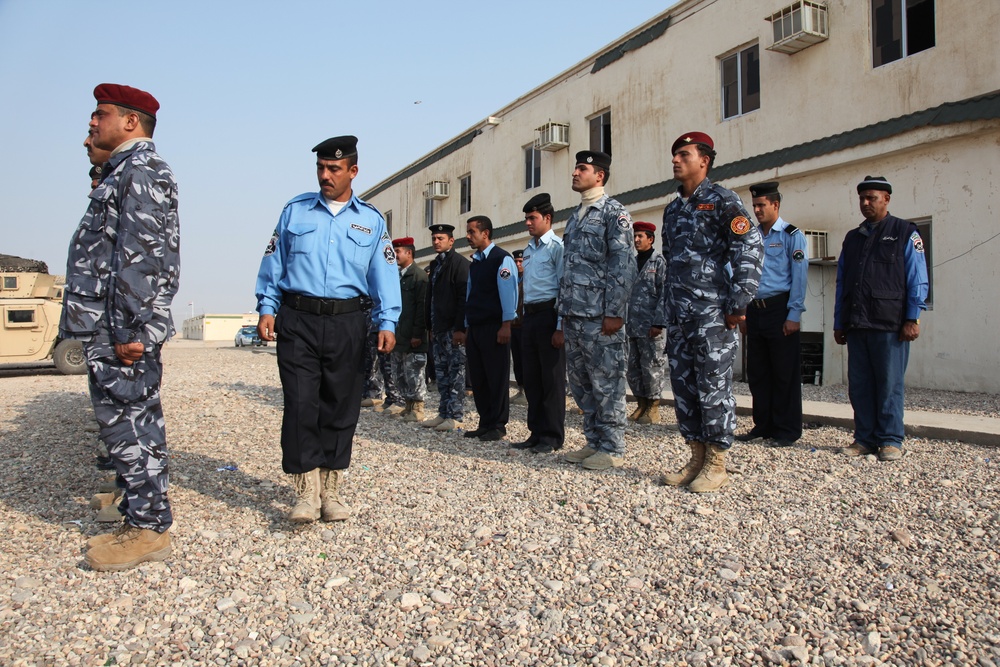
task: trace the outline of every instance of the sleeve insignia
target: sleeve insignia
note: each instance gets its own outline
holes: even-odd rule
[[[802,262],[805,258],[805,254],[803,250],[799,249],[792,252],[792,259],[796,262]]]
[[[386,263],[391,265],[396,263],[395,253],[391,246],[385,245],[383,251],[383,255],[385,259]]]
[[[278,232],[279,231],[275,230],[265,250],[264,255],[266,257],[272,255],[276,250],[277,244],[279,237]]]
[[[386,242],[391,241],[391,238],[388,232],[389,231],[385,231],[381,237],[381,241]]]
[[[911,235],[911,239],[915,252],[920,253],[924,253],[924,245],[922,239],[916,231]]]
[[[731,230],[734,234],[741,235],[745,234],[750,230],[751,226],[749,220],[743,216],[738,216],[733,218],[730,225]]]
[[[499,271],[499,277],[504,280],[508,280],[511,276],[511,272],[508,268],[504,267]]]
[[[624,213],[619,216],[617,223],[619,228],[623,230],[628,230],[631,226],[631,221],[627,213]]]
[[[372,231],[371,229],[360,225],[355,223],[351,223],[351,228],[362,232],[366,234],[371,235]]]
[[[697,205],[697,211],[714,211],[715,207],[714,203],[703,203]]]

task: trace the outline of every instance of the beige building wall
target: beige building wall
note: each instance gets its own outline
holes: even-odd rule
[[[624,202],[634,217],[659,224],[666,204],[674,197],[668,147],[684,131],[705,131],[714,138],[718,154],[714,175],[749,202],[748,185],[777,178],[785,195],[782,216],[803,229],[828,231],[828,255],[837,256],[845,233],[861,222],[854,185],[867,174],[885,175],[894,185],[891,213],[930,224],[933,308],[922,320],[922,336],[911,348],[908,385],[975,391],[1000,391],[1000,337],[990,334],[1000,315],[986,293],[995,289],[1000,258],[1000,194],[995,184],[1000,173],[1000,50],[997,40],[974,39],[982,26],[1000,24],[1000,2],[975,3],[975,11],[957,0],[935,0],[935,47],[879,67],[872,67],[871,0],[828,1],[829,38],[792,55],[771,52],[771,24],[763,19],[786,4],[761,0],[703,0],[682,2],[501,109],[362,195],[381,210],[393,212],[393,236],[414,236],[421,265],[429,261],[429,232],[424,228],[424,186],[435,179],[450,183],[450,197],[435,202],[434,221],[456,225],[456,236],[463,237],[467,217],[486,213],[498,229],[496,242],[508,249],[525,247],[521,205],[537,192],[551,192],[559,231],[580,197],[569,188],[575,152],[590,148],[589,118],[611,110],[613,163],[607,191]],[[803,329],[824,333],[824,383],[844,382],[847,354],[831,340],[836,267],[829,262],[811,266],[809,307]],[[722,119],[720,59],[756,43],[760,49],[761,108],[730,119]],[[541,155],[541,187],[525,190],[523,147],[532,144],[537,127],[551,121],[570,124],[570,147]],[[460,214],[460,177],[471,173],[472,209]],[[657,37],[634,48],[669,17],[669,26]],[[608,54],[626,52],[608,65]]]
[[[233,340],[237,331],[244,326],[256,326],[259,316],[255,313],[249,314],[201,314],[183,321],[183,338],[188,339],[204,340],[208,341]]]

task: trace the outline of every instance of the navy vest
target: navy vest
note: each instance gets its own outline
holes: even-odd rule
[[[845,329],[864,329],[886,331],[899,331],[904,321],[907,299],[907,292],[904,253],[916,226],[911,222],[889,215],[874,227],[870,235],[866,236],[857,228],[849,232],[843,243],[843,274],[841,322]]]
[[[503,314],[497,281],[497,276],[504,258],[511,257],[509,253],[495,245],[484,260],[473,260],[469,270],[470,282],[470,289],[466,304],[466,318],[469,325],[490,324],[501,324]]]

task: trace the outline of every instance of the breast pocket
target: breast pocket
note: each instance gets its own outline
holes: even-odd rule
[[[602,262],[606,259],[607,251],[607,244],[605,236],[605,229],[603,223],[599,220],[585,220],[578,228],[578,237],[580,245],[580,254],[584,260],[592,262]]]
[[[375,241],[375,236],[374,231],[370,231],[360,230],[352,226],[348,231],[349,247],[349,255],[353,263],[359,266],[364,267],[369,264],[372,254]]]
[[[287,231],[290,236],[290,254],[294,255],[307,253],[314,249],[316,244],[317,230],[317,224],[309,222],[297,222],[287,226]]]
[[[873,253],[873,259],[877,262],[894,264],[897,260],[897,251],[898,245],[896,239],[887,240],[881,240],[877,243]]]

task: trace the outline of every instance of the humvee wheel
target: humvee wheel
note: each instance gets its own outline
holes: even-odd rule
[[[76,340],[62,340],[56,347],[53,353],[53,358],[56,367],[62,374],[85,374],[87,371],[86,361],[81,342]]]

